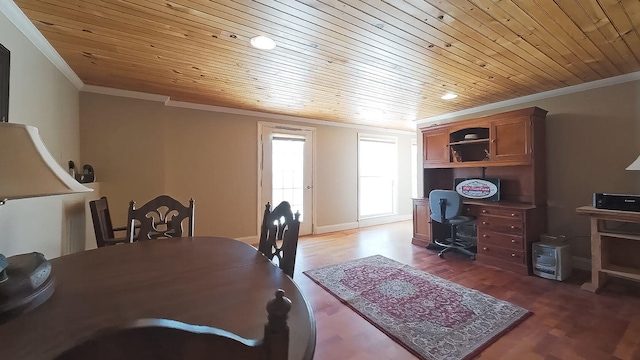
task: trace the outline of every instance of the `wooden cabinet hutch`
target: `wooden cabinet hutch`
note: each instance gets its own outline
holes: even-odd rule
[[[429,192],[434,189],[452,189],[455,178],[500,178],[500,201],[465,200],[464,213],[477,218],[477,261],[524,274],[532,274],[531,257],[531,243],[538,241],[541,234],[546,232],[546,173],[545,118],[547,111],[534,107],[479,118],[428,127],[423,129],[424,198],[413,199],[413,244],[431,247],[434,239],[447,237],[449,229],[444,225],[430,221],[428,199]]]

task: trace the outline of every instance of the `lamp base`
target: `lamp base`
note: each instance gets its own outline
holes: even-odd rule
[[[9,320],[38,306],[46,301],[53,293],[55,288],[53,278],[51,275],[51,265],[41,253],[34,252],[32,253],[24,254],[8,257],[8,265],[0,275],[0,324]]]

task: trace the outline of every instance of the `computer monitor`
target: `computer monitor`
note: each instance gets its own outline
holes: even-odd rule
[[[464,198],[480,200],[499,201],[500,199],[500,179],[496,178],[454,178],[454,190]]]

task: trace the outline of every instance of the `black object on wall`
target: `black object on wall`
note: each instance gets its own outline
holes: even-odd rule
[[[10,51],[1,44],[0,45],[0,122],[8,122],[9,111],[9,85],[10,63]]]

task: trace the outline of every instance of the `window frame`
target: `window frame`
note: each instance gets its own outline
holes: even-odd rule
[[[9,122],[9,93],[10,71],[10,51],[0,43],[0,122]]]
[[[375,218],[396,215],[398,212],[398,172],[399,170],[398,151],[399,144],[398,137],[394,136],[365,133],[358,133],[357,152],[357,207],[358,221]],[[361,141],[373,141],[378,141],[393,144],[394,148],[393,161],[394,161],[392,174],[390,178],[392,182],[391,199],[391,212],[362,215],[361,202],[362,193],[361,176],[361,155],[362,157]]]

